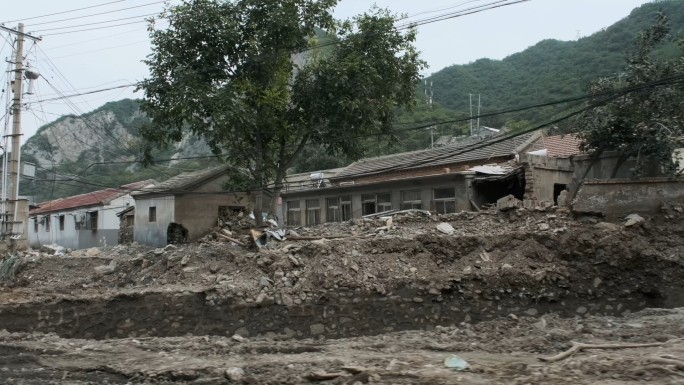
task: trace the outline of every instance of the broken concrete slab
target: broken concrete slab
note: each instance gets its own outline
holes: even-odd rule
[[[500,211],[507,211],[519,208],[523,206],[522,201],[516,198],[512,195],[508,195],[499,199],[497,202],[497,209]]]

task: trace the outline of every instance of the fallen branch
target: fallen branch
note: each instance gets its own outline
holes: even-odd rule
[[[292,241],[308,241],[326,239],[338,239],[349,238],[352,236],[322,236],[318,237],[310,236],[289,236],[285,239]]]
[[[223,234],[218,233],[217,236],[221,238],[237,244],[241,246],[246,247],[247,245],[242,242],[238,240],[227,236]]]
[[[669,342],[657,343],[631,344],[588,344],[576,342],[573,341],[571,348],[557,355],[548,357],[539,357],[539,360],[546,362],[554,362],[562,360],[576,353],[586,349],[624,349],[631,348],[654,347],[661,346]]]
[[[334,379],[345,375],[341,372],[330,373],[324,372],[314,372],[305,376],[308,380],[313,381],[325,381]]]

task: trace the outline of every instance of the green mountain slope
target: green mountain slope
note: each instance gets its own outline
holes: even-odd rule
[[[482,95],[482,113],[557,100],[583,93],[587,84],[599,77],[617,76],[626,64],[628,51],[632,50],[637,33],[653,23],[656,13],[661,11],[669,17],[675,35],[684,33],[684,0],[666,0],[646,4],[632,11],[630,15],[613,25],[590,36],[573,41],[544,40],[522,52],[511,55],[502,60],[481,59],[469,64],[450,66],[434,74],[428,79],[434,83],[434,102],[453,111],[465,113],[469,110],[469,94]],[[557,108],[525,112],[514,117],[502,117],[485,119],[484,124],[496,127],[505,124],[507,119],[526,120],[538,122],[559,110]],[[677,54],[674,41],[669,47],[665,47],[660,54],[665,56]]]

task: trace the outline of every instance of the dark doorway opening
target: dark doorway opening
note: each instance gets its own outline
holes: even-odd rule
[[[188,239],[188,231],[185,227],[180,224],[176,223],[170,223],[167,229],[167,244],[182,244],[187,243]]]
[[[562,192],[563,191],[567,189],[567,184],[562,184],[556,183],[555,185],[554,183],[553,196],[554,204],[558,206],[558,198]]]

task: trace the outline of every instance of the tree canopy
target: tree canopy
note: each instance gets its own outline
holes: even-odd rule
[[[392,133],[396,108],[410,107],[414,103],[419,72],[424,65],[414,47],[415,30],[398,31],[394,26],[397,17],[386,10],[375,8],[351,20],[335,20],[331,13],[338,0],[186,0],[180,5],[168,7],[163,16],[170,22],[167,29],[150,28],[152,54],[146,59],[151,75],[139,84],[145,95],[141,107],[152,119],[153,124],[140,131],[149,144],[161,146],[180,141],[187,130],[204,137],[214,152],[239,169],[245,170],[244,178],[235,182],[236,188],[252,190],[268,188],[277,196],[283,176],[307,144],[319,146],[331,154],[342,154],[354,159],[364,154],[359,137]]]
[[[671,60],[660,59],[654,54],[659,47],[671,40],[669,36],[670,29],[666,15],[659,14],[654,25],[646,29],[638,36],[636,50],[629,56],[629,63],[620,77],[600,78],[590,86],[590,91],[595,98],[591,101],[599,105],[580,115],[577,126],[581,129],[580,136],[583,141],[583,149],[598,154],[608,150],[617,151],[623,161],[629,158],[636,158],[637,166],[633,171],[638,174],[645,160],[658,162],[666,171],[672,174],[678,169],[673,154],[676,148],[684,147],[684,55],[680,54],[678,58]]]

